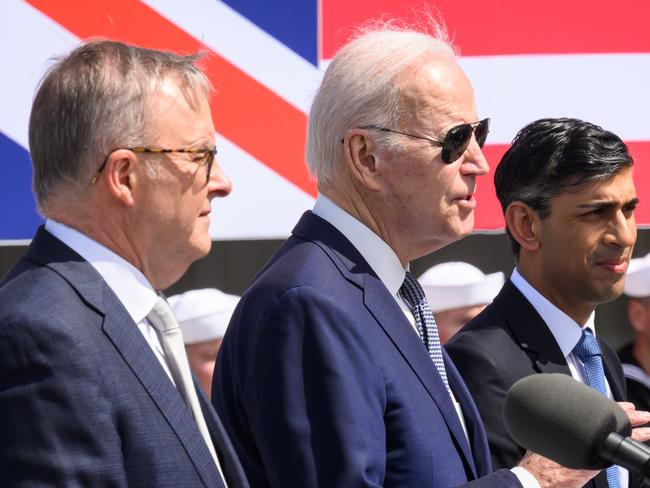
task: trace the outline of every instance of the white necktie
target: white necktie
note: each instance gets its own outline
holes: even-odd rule
[[[212,456],[225,485],[225,479],[206,424],[192,378],[180,328],[167,301],[162,297],[158,297],[153,309],[147,316],[148,319],[158,332],[166,361],[177,389],[190,409],[197,423],[200,432]]]

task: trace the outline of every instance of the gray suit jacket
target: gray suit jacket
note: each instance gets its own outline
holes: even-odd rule
[[[41,227],[24,257],[20,260],[0,284],[0,477],[4,486],[23,484],[45,486],[214,487],[222,486],[216,467],[190,412],[126,310],[93,267]],[[245,476],[226,433],[206,398],[197,387],[206,420],[230,487],[248,487]]]

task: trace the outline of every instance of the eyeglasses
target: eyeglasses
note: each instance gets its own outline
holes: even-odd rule
[[[169,153],[185,153],[201,155],[201,161],[198,161],[200,166],[206,165],[206,183],[209,181],[213,164],[217,153],[216,145],[213,149],[203,148],[192,148],[166,149],[155,147],[139,147],[117,148],[110,152],[95,174],[91,181],[91,184],[95,184],[108,161],[108,159],[113,152],[119,149],[124,149],[129,150],[135,153],[152,153],[156,154]]]
[[[473,134],[480,148],[484,146],[489,130],[490,119],[486,118],[477,122],[462,124],[452,127],[445,136],[443,142],[430,138],[398,131],[374,125],[367,125],[358,128],[363,129],[369,129],[395,133],[406,136],[428,141],[437,146],[442,147],[442,159],[444,163],[450,164],[457,160],[464,152],[467,148]]]

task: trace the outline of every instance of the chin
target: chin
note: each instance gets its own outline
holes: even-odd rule
[[[193,243],[192,247],[194,260],[200,259],[208,255],[211,249],[212,245],[212,241],[210,235],[206,235],[199,238],[193,239]]]
[[[454,240],[458,240],[468,235],[473,231],[474,225],[474,216],[472,212],[470,215],[464,218],[459,218],[453,227],[454,234],[456,236]]]

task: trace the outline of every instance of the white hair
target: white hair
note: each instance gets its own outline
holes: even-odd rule
[[[392,23],[384,23],[379,27],[364,29],[357,37],[342,48],[331,61],[312,105],[309,118],[306,147],[306,159],[311,173],[321,182],[330,182],[337,163],[343,156],[343,145],[341,141],[349,129],[366,125],[393,126],[399,123],[401,115],[400,104],[401,87],[399,77],[404,71],[426,55],[441,54],[455,58],[456,51],[449,41],[446,31],[442,25],[431,20],[430,34],[406,28],[397,27]],[[386,144],[387,136],[377,134],[377,142]]]

